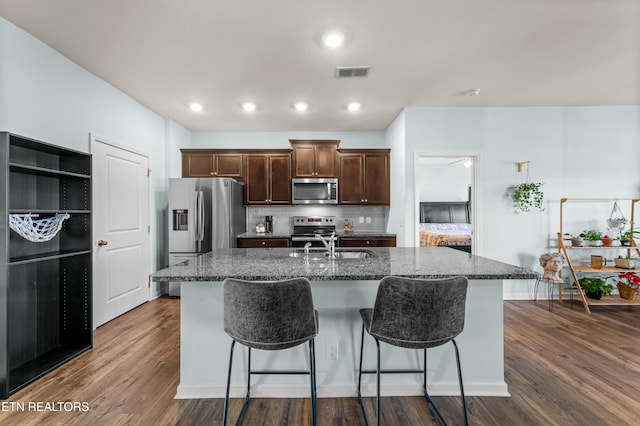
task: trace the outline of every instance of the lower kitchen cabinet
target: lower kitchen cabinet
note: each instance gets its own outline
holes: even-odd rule
[[[263,248],[272,247],[270,248],[279,247],[289,247],[289,238],[237,238],[237,248]]]
[[[340,237],[340,246],[343,247],[396,247],[396,236],[387,236],[383,237]]]

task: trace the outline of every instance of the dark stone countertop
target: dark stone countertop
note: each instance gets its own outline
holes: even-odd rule
[[[383,237],[394,237],[397,235],[393,233],[388,233],[384,231],[357,231],[347,232],[340,230],[336,232],[336,236],[343,237],[360,237],[364,238]],[[237,238],[243,239],[250,238],[290,238],[292,234],[288,233],[257,233],[254,231],[250,231],[237,235]]]
[[[266,239],[269,238],[290,238],[291,235],[288,233],[258,233],[254,231],[250,231],[237,235],[237,238],[245,239],[252,238]]]
[[[363,259],[311,260],[305,261],[303,257],[288,257],[293,248],[220,249],[201,255],[194,259],[150,274],[153,281],[221,281],[229,277],[250,280],[278,280],[302,276],[317,281],[343,280],[347,281],[378,280],[389,275],[417,278],[438,278],[459,275],[463,275],[475,280],[506,279],[532,279],[538,277],[534,271],[444,247],[383,248],[349,249],[369,251],[373,257]]]

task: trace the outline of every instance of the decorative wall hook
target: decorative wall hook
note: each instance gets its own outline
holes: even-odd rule
[[[529,160],[524,161],[520,162],[517,163],[518,167],[518,172],[522,172],[524,165],[528,164],[532,161]]]

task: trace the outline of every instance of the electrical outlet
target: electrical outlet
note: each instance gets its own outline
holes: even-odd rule
[[[327,340],[326,343],[326,359],[331,360],[338,360],[338,341],[336,340]]]
[[[371,224],[371,217],[366,217],[366,222],[367,224]]]
[[[358,220],[360,224],[364,223],[364,218],[363,216],[359,216],[359,220]]]

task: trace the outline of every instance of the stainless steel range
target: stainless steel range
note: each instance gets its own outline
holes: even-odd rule
[[[291,238],[291,247],[303,247],[307,243],[311,243],[313,247],[324,247],[323,242],[314,235],[318,234],[325,237],[330,236],[332,232],[336,232],[336,218],[333,216],[313,216],[309,217],[303,216],[295,216],[293,219],[293,232]],[[339,244],[339,239],[336,243],[337,247]]]

